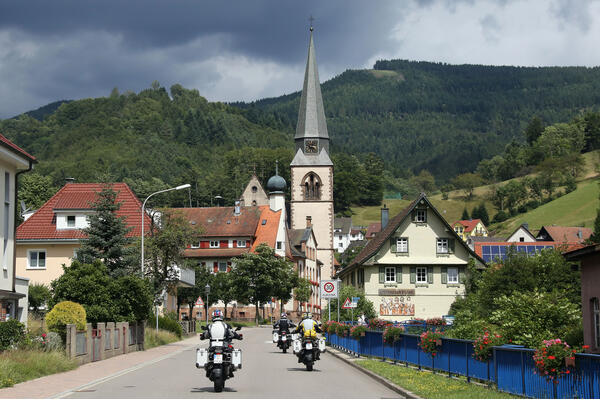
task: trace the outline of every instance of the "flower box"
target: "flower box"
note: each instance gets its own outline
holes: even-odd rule
[[[568,367],[575,367],[575,358],[573,357],[566,357],[565,360],[565,366]]]
[[[362,337],[366,336],[366,332],[361,332],[360,335]]]
[[[442,344],[442,340],[441,338],[437,338],[435,342],[436,346],[441,346]]]

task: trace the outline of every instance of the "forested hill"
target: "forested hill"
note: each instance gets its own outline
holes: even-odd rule
[[[322,84],[323,97],[333,152],[357,154],[374,152],[384,159],[387,168],[400,175],[407,169],[415,173],[427,168],[440,181],[444,181],[462,172],[474,170],[480,160],[500,153],[512,139],[524,141],[523,130],[534,116],[540,117],[546,125],[558,122],[566,122],[584,109],[597,109],[600,104],[600,68],[572,67],[526,67],[463,65],[393,60],[376,62],[373,70],[350,70]],[[293,130],[296,121],[300,92],[289,95],[261,100],[250,104],[239,103],[235,105],[249,110],[248,119],[259,121],[269,118],[282,121],[284,130]]]

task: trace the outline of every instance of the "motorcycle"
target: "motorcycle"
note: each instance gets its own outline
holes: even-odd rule
[[[294,340],[293,345],[293,351],[298,357],[300,362],[304,363],[307,371],[312,371],[313,369],[314,362],[320,359],[320,353],[325,352],[325,340],[321,338],[319,339],[315,336],[307,336]]]
[[[273,342],[276,343],[278,348],[282,349],[283,353],[287,353],[287,349],[290,347],[290,343],[291,339],[290,340],[288,333],[285,331],[281,331],[279,334],[277,331],[273,331]]]
[[[208,348],[198,348],[196,354],[196,367],[205,369],[206,373],[206,377],[210,379],[213,383],[215,392],[221,392],[224,388],[226,380],[234,376],[233,371],[242,369],[242,353],[241,349],[235,349],[229,340],[213,339],[211,337]],[[233,339],[243,340],[243,334],[236,334],[242,327],[237,327],[234,331]],[[202,326],[202,330],[207,330],[207,326]],[[205,339],[203,334],[200,339]]]

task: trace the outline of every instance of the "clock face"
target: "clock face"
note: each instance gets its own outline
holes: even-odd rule
[[[313,140],[315,139],[311,140],[305,140],[305,153],[317,153],[318,151],[318,140]]]

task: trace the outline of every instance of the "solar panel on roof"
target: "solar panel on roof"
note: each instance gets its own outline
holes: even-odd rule
[[[529,246],[525,247],[527,248],[527,253],[531,255],[534,255],[536,251],[535,250],[535,246]]]
[[[499,246],[495,245],[496,246],[491,246],[491,251],[492,255],[500,255],[500,251]]]
[[[485,257],[485,255],[489,255],[491,254],[491,250],[489,246],[482,246],[482,253]]]
[[[506,245],[502,245],[504,246],[500,246],[500,251],[501,255],[505,256],[507,253],[508,249]]]

